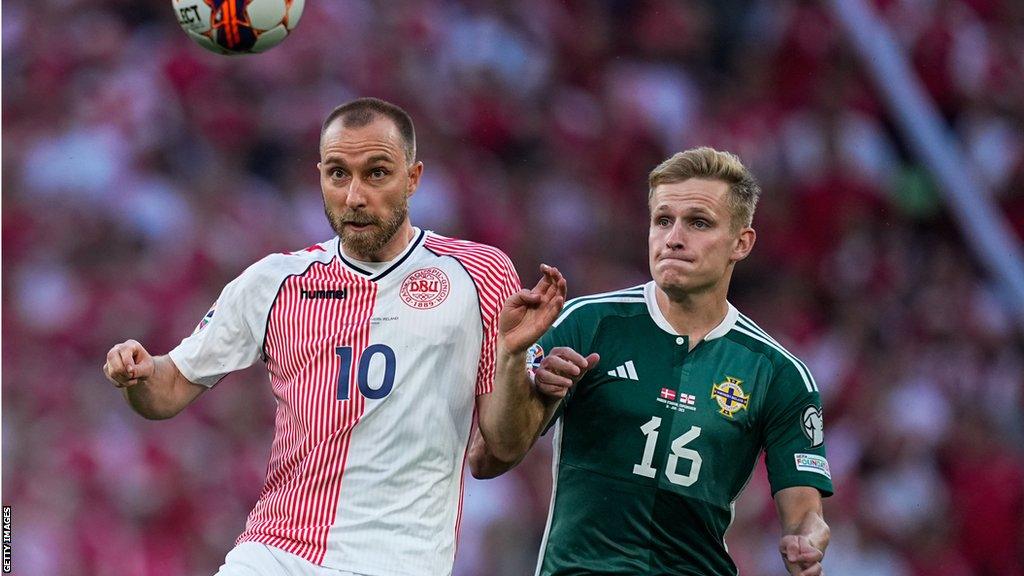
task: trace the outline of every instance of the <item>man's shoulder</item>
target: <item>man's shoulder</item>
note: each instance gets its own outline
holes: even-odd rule
[[[424,248],[438,255],[454,257],[461,260],[481,260],[505,263],[510,261],[509,257],[500,249],[490,245],[478,242],[444,236],[432,231],[427,231],[424,241]]]
[[[644,293],[644,284],[634,287],[582,296],[568,300],[555,323],[555,327],[570,318],[576,321],[597,321],[608,316],[628,316],[640,314],[648,314]]]
[[[327,264],[333,259],[336,253],[336,237],[323,242],[317,243],[295,251],[269,254],[251,265],[239,276],[239,280],[261,282],[276,278],[281,278],[303,273],[316,263]]]
[[[300,249],[289,252],[274,253],[267,256],[262,260],[277,261],[285,261],[297,259],[307,261],[330,261],[337,253],[337,236],[322,242],[316,243]]]
[[[727,335],[727,339],[742,345],[754,354],[764,357],[774,366],[776,375],[781,374],[801,381],[808,391],[816,391],[817,387],[806,364],[748,317],[739,313],[735,323]]]
[[[441,258],[452,258],[461,266],[480,290],[490,293],[495,291],[503,293],[518,290],[520,286],[519,276],[510,258],[498,248],[482,243],[443,236],[427,230],[423,245],[424,249]]]

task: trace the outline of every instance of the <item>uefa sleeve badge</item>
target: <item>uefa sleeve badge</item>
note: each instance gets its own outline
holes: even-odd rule
[[[803,411],[801,417],[801,426],[804,433],[811,443],[811,448],[821,446],[824,440],[823,419],[821,411],[814,405],[808,405]]]
[[[194,330],[193,334],[197,333],[208,325],[212,319],[215,313],[217,306],[216,300],[214,303],[206,314],[197,325]]]
[[[538,342],[529,348],[526,354],[526,368],[529,374],[533,375],[534,372],[539,368],[540,364],[544,357],[544,351]]]

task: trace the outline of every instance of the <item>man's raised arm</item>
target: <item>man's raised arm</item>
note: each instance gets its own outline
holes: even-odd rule
[[[108,353],[103,369],[105,375],[115,386],[122,389],[125,398],[133,409],[147,419],[166,419],[176,415],[202,393],[206,387],[190,382],[183,376],[169,356],[152,357],[140,343],[134,340],[128,340],[114,346]]]
[[[556,348],[542,363],[533,377],[526,369],[526,352],[547,330],[558,316],[565,301],[566,283],[558,269],[542,264],[543,277],[531,291],[524,290],[512,295],[506,302],[500,314],[494,389],[492,393],[477,398],[479,433],[475,433],[471,442],[469,458],[471,470],[476,478],[489,478],[499,475],[517,464],[526,454],[552,416],[558,404],[572,386],[597,360],[597,354],[585,358],[569,348]]]

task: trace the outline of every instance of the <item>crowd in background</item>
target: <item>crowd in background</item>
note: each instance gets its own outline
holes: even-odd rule
[[[167,576],[212,574],[231,547],[262,484],[273,428],[273,401],[262,365],[226,379],[175,419],[152,423],[133,414],[99,370],[111,345],[130,337],[163,354],[194,329],[224,284],[266,253],[290,251],[330,238],[315,169],[319,125],[330,108],[354,96],[373,95],[399,103],[415,118],[425,177],[410,207],[414,225],[498,246],[512,256],[525,285],[536,281],[540,261],[558,265],[568,278],[570,297],[646,282],[646,173],[674,151],[705,144],[736,152],[760,179],[764,192],[753,222],[759,237],[752,256],[737,267],[730,300],[809,364],[823,393],[828,454],[837,493],[824,504],[833,539],[824,564],[829,576],[1024,576],[1024,337],[997,287],[976,260],[928,173],[914,157],[826,6],[820,2],[723,0],[325,1],[308,0],[300,26],[284,44],[260,56],[230,58],[208,54],[181,34],[167,0],[8,0],[3,3],[2,344],[3,502],[13,507],[15,573],[33,576]],[[873,0],[944,117],[1020,239],[1024,229],[1024,4],[1010,0]],[[532,573],[548,509],[551,480],[549,439],[544,438],[521,466],[495,481],[468,480],[456,576],[519,576]],[[781,575],[777,521],[762,464],[741,499],[726,541],[744,576]]]

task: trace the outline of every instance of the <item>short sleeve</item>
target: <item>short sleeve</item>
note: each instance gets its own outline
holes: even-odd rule
[[[772,494],[789,487],[806,486],[817,488],[825,497],[833,494],[833,486],[825,449],[823,415],[820,395],[808,370],[802,363],[784,361],[777,369],[766,396],[765,405],[765,441],[766,463]]]
[[[481,309],[481,319],[483,326],[483,337],[475,390],[476,395],[486,394],[492,392],[495,368],[499,317],[506,300],[521,289],[520,279],[511,261],[505,254],[493,248],[494,254],[493,270],[487,274],[481,274],[479,279],[473,278],[477,285]]]
[[[224,287],[218,299],[202,319],[194,331],[168,354],[184,377],[191,382],[211,388],[228,373],[249,367],[260,357],[262,341],[254,332],[252,319],[259,313],[251,309],[254,299],[249,297],[247,287],[252,281],[251,268]]]

